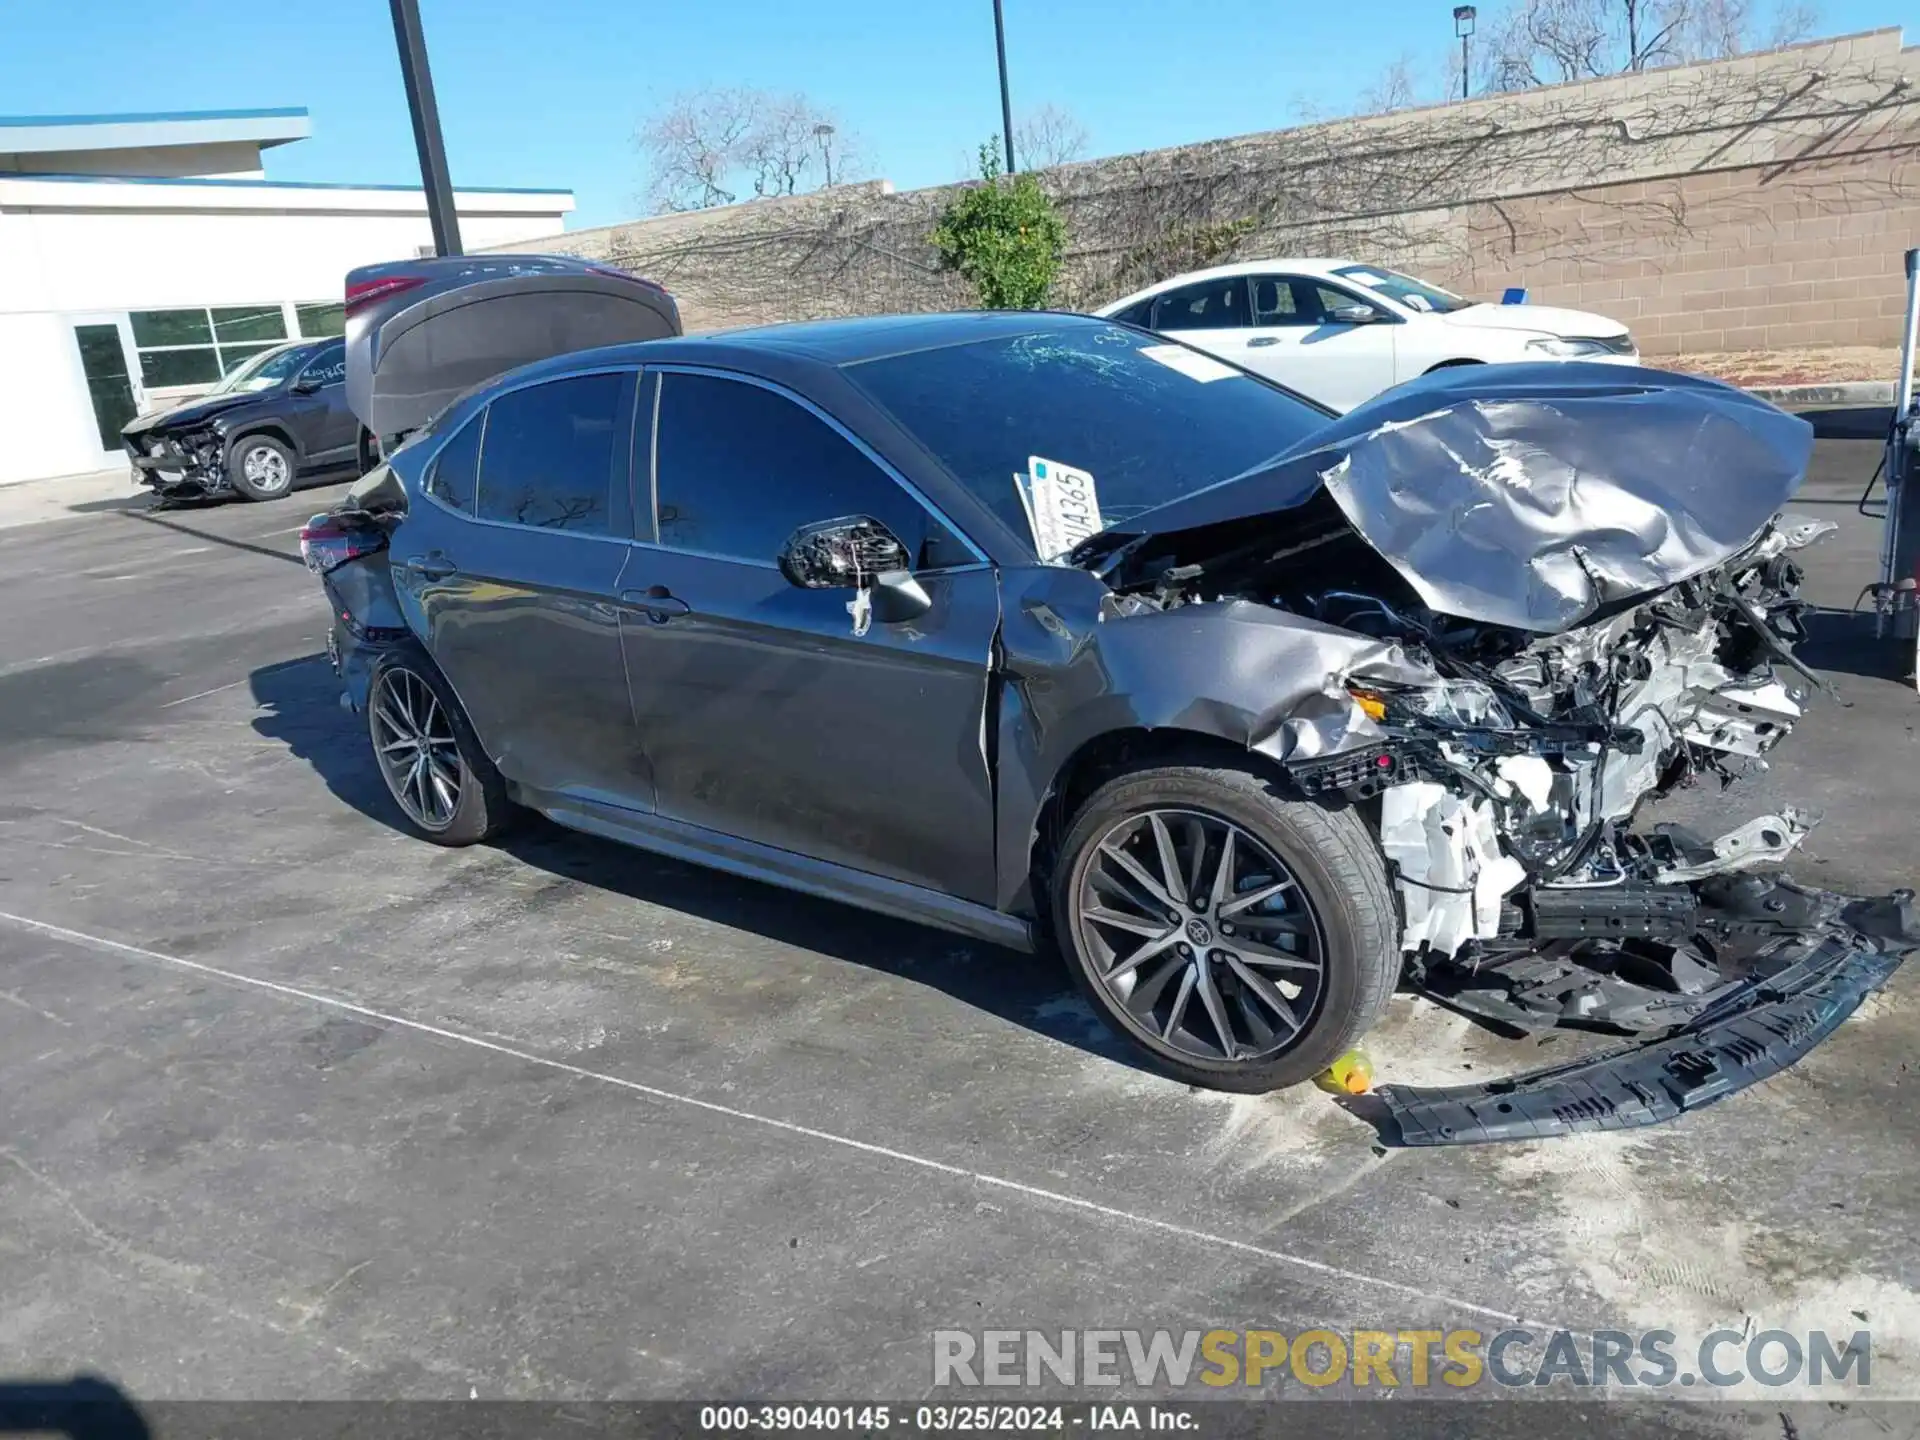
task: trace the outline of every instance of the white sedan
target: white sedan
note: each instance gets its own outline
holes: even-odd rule
[[[1573,359],[1637,365],[1637,349],[1625,325],[1593,313],[1521,303],[1477,303],[1383,267],[1335,259],[1282,259],[1241,263],[1183,274],[1104,306],[1094,313],[1163,333],[1277,381],[1338,411],[1349,410],[1383,390],[1441,367],[1466,364]]]

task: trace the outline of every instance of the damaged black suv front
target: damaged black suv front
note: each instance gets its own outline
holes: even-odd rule
[[[1367,813],[1388,863],[1408,978],[1440,1002],[1522,1031],[1566,1025],[1630,1032],[1637,1040],[1551,1070],[1451,1090],[1381,1092],[1407,1144],[1510,1138],[1653,1123],[1719,1098],[1782,1068],[1826,1036],[1887,977],[1916,938],[1907,892],[1870,901],[1800,886],[1781,869],[1817,817],[1789,807],[1710,838],[1667,824],[1636,825],[1645,803],[1700,774],[1729,781],[1764,764],[1824,685],[1792,652],[1803,635],[1798,553],[1834,526],[1778,513],[1802,480],[1812,444],[1807,424],[1729,387],[1681,376],[1619,378],[1524,367],[1441,376],[1376,401],[1263,470],[1177,501],[1090,541],[1073,557],[1105,578],[1135,613],[1250,600],[1314,624],[1316,665],[1278,707],[1265,748],[1304,794]]]

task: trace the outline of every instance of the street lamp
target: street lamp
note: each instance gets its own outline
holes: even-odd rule
[[[1460,40],[1462,57],[1462,80],[1461,97],[1463,101],[1469,98],[1469,42],[1474,32],[1477,12],[1473,5],[1460,5],[1453,8],[1453,16],[1457,35]]]
[[[831,150],[831,139],[835,133],[835,127],[829,123],[821,122],[813,126],[812,133],[818,142],[822,157],[824,169],[824,184],[827,189],[833,185]]]
[[[1003,135],[1005,148],[1006,172],[1010,175],[1014,173],[1015,161],[1002,6],[1002,0],[993,0],[1000,88],[1003,116]]]

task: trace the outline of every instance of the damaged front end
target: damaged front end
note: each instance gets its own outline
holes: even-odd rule
[[[213,427],[179,434],[128,433],[124,439],[136,479],[161,497],[186,499],[222,495],[231,489],[225,462],[226,451],[223,437]]]
[[[1779,871],[1818,817],[1788,808],[1711,839],[1672,824],[1634,825],[1643,803],[1701,775],[1730,781],[1764,765],[1823,683],[1792,654],[1803,635],[1797,552],[1835,526],[1775,514],[1800,481],[1810,444],[1802,423],[1721,387],[1653,381],[1638,388],[1600,382],[1555,393],[1464,394],[1459,382],[1353,413],[1342,433],[1274,469],[1314,467],[1325,488],[1283,514],[1235,516],[1221,494],[1189,508],[1190,529],[1148,532],[1094,559],[1108,579],[1159,608],[1237,596],[1392,643],[1384,659],[1333,674],[1301,706],[1329,739],[1277,756],[1305,795],[1362,806],[1374,819],[1400,905],[1408,979],[1435,1000],[1515,1031],[1567,1026],[1631,1033],[1637,1043],[1554,1070],[1448,1091],[1382,1090],[1406,1144],[1458,1143],[1654,1123],[1737,1090],[1787,1065],[1826,1035],[1920,942],[1907,892],[1872,902],[1800,887]]]

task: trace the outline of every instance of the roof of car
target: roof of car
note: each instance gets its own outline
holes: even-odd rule
[[[569,353],[536,362],[511,373],[511,378],[522,380],[600,365],[679,363],[738,367],[769,374],[813,367],[835,369],[881,358],[1017,335],[1036,334],[1111,323],[1082,314],[1051,311],[974,311],[856,317],[799,322],[658,339]]]

